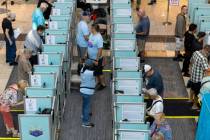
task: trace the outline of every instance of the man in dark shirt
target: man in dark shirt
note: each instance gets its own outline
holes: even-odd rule
[[[141,62],[144,62],[145,45],[147,37],[148,37],[150,29],[150,21],[148,16],[146,16],[145,11],[143,9],[139,9],[141,10],[137,11],[137,15],[139,16],[139,21],[136,27],[136,34],[137,44],[139,52],[138,56],[141,57]]]
[[[196,39],[194,35],[196,33],[197,25],[193,24],[190,24],[189,29],[185,34],[184,46],[185,48],[185,58],[183,64],[182,72],[184,73],[183,75],[187,77],[189,77],[190,76],[189,71],[189,67],[191,58],[194,51],[193,45],[193,41],[194,43]]]
[[[16,45],[14,35],[14,33],[12,25],[12,21],[16,21],[15,20],[16,15],[13,13],[9,13],[6,18],[3,19],[2,23],[2,27],[4,35],[4,37],[6,44],[6,63],[9,63],[10,65],[10,66],[18,64],[15,62],[16,54]]]
[[[144,70],[147,81],[146,84],[146,89],[144,90],[148,90],[152,88],[153,88],[157,90],[158,94],[159,95],[163,97],[164,88],[163,81],[162,77],[158,70],[152,68],[150,65],[146,64],[145,63]]]

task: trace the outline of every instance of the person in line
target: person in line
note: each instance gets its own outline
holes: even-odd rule
[[[18,59],[18,63],[19,63],[17,70],[18,72],[18,80],[24,80],[29,81],[29,73],[30,71],[31,73],[32,67],[29,60],[30,59],[32,55],[32,51],[29,49],[24,49],[23,55],[22,53],[21,55]]]
[[[28,82],[24,80],[20,80],[17,84],[13,84],[6,88],[4,92],[0,94],[0,112],[3,118],[5,127],[6,127],[6,134],[8,135],[12,134],[13,137],[18,137],[18,132],[15,128],[14,126],[13,119],[12,115],[10,111],[11,107],[15,107],[23,104],[23,98],[19,99],[19,96],[23,95],[24,93],[25,88],[28,87]]]
[[[42,2],[40,5],[40,7],[36,8],[32,15],[32,28],[33,30],[37,30],[37,27],[40,25],[45,26],[45,19],[43,13],[47,10],[48,6],[45,2]]]
[[[185,17],[187,13],[188,10],[186,5],[183,5],[181,8],[181,12],[177,15],[176,19],[175,30],[175,36],[176,42],[175,57],[172,59],[175,61],[182,61],[182,57],[183,57],[181,53],[180,52],[180,51],[184,45],[184,35],[186,31],[186,17]]]
[[[159,137],[159,139],[162,138],[161,140],[170,140],[174,139],[172,137],[172,130],[170,126],[166,120],[165,119],[165,114],[163,113],[157,113],[159,114],[155,115],[155,120],[151,126],[150,128],[151,132],[150,136],[152,137],[152,140],[157,140]],[[158,135],[161,134],[161,137]]]
[[[207,70],[204,77],[203,78],[201,82],[201,87],[200,92],[198,96],[200,101],[202,101],[203,95],[205,94],[209,94],[210,92],[210,70]],[[210,56],[208,56],[208,62],[210,66]]]
[[[156,4],[156,0],[152,0],[147,4],[150,5]]]
[[[92,24],[91,29],[91,35],[89,37],[88,43],[87,58],[86,63],[90,65],[94,64],[96,67],[95,75],[97,79],[97,90],[103,90],[106,86],[104,77],[103,72],[103,64],[104,58],[102,57],[103,39],[100,33],[100,29],[99,25],[95,24]]]
[[[49,20],[52,9],[53,5],[52,4],[53,0],[39,0],[38,5],[37,3],[37,8],[39,8],[42,2],[46,3],[47,4],[47,8],[43,13],[43,17],[44,15],[45,20]]]
[[[77,27],[77,33],[76,37],[77,43],[77,47],[78,55],[80,59],[80,63],[82,60],[83,59],[85,59],[86,51],[87,53],[88,42],[89,36],[90,34],[88,26],[88,21],[89,23],[90,19],[88,12],[83,11],[85,12],[82,13],[81,20],[78,24]]]
[[[197,35],[197,36],[196,40],[192,43],[193,48],[193,52],[198,51],[203,49],[204,40],[206,35],[206,33],[204,32],[199,32]]]
[[[15,21],[16,15],[13,13],[8,13],[6,18],[3,19],[2,23],[2,27],[4,35],[4,39],[6,43],[6,63],[9,63],[10,66],[15,65],[17,65],[17,62],[15,61],[16,57],[16,44],[14,34],[12,23],[13,22]]]
[[[195,34],[197,30],[197,25],[193,24],[190,24],[189,29],[185,34],[184,46],[185,50],[185,56],[182,69],[183,76],[189,77],[190,76],[189,72],[190,60],[195,49],[193,45],[193,41],[194,42],[196,41]]]
[[[146,64],[144,66],[145,77],[146,79],[146,89],[144,90],[148,90],[152,88],[155,88],[160,96],[163,97],[164,87],[163,80],[161,75],[159,71],[155,69],[153,69],[150,65]]]
[[[139,21],[136,27],[136,36],[137,44],[139,52],[138,57],[141,57],[141,61],[143,64],[144,60],[145,52],[145,47],[146,41],[149,35],[150,27],[150,21],[148,16],[146,15],[145,10],[141,9],[140,8],[138,12],[137,10],[137,14],[139,18]]]
[[[163,105],[163,101],[162,97],[158,95],[157,90],[153,88],[152,88],[148,90],[144,93],[146,94],[150,97],[149,98],[153,100],[152,103],[152,105],[148,108],[147,108],[146,112],[148,116],[146,120],[148,123],[149,121],[151,126],[152,125],[154,121],[156,115],[160,113],[163,113],[164,106]]]
[[[196,110],[200,108],[197,106],[198,102],[198,96],[201,86],[201,82],[204,76],[204,74],[210,70],[209,68],[208,59],[207,59],[210,52],[210,45],[205,45],[202,50],[194,52],[192,57],[191,60],[192,67],[190,80],[191,82],[190,97],[190,101],[194,102],[193,103],[192,109]]]
[[[29,60],[32,66],[35,65],[39,64],[38,63],[38,52],[41,51],[41,47],[43,42],[42,43],[42,39],[41,37],[45,29],[45,27],[41,25],[40,24],[37,28],[37,30],[32,30],[27,34],[24,45],[24,48],[31,49],[32,51],[32,56]]]
[[[89,128],[94,127],[94,124],[90,122],[90,116],[91,112],[90,110],[91,104],[91,97],[94,93],[95,92],[96,80],[94,74],[94,68],[93,64],[92,66],[84,64],[80,71],[81,81],[80,88],[80,92],[82,96],[83,101],[82,108],[82,126],[85,127]]]

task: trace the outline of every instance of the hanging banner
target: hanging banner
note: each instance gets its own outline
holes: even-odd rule
[[[179,1],[181,0],[169,0],[170,7],[171,6],[179,6]]]

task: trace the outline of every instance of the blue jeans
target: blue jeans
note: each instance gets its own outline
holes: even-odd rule
[[[12,45],[10,45],[9,40],[5,39],[6,43],[6,62],[13,63],[11,62],[15,62],[16,56],[16,47],[15,38],[11,38],[12,42]]]
[[[83,99],[82,110],[82,123],[85,124],[89,123],[90,121],[90,115],[89,117],[90,111],[90,107],[91,95],[88,95],[81,93]]]

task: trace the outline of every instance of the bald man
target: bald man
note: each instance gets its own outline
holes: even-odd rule
[[[137,12],[138,18],[139,16],[139,21],[136,27],[136,36],[137,44],[139,52],[138,57],[141,57],[141,61],[143,64],[144,60],[145,50],[145,46],[146,40],[149,34],[150,28],[150,22],[149,18],[146,14],[144,9],[139,9]]]
[[[43,2],[40,4],[40,7],[36,8],[32,15],[32,28],[33,30],[37,30],[37,27],[40,25],[45,26],[45,19],[43,13],[47,10],[48,6],[47,3]]]

